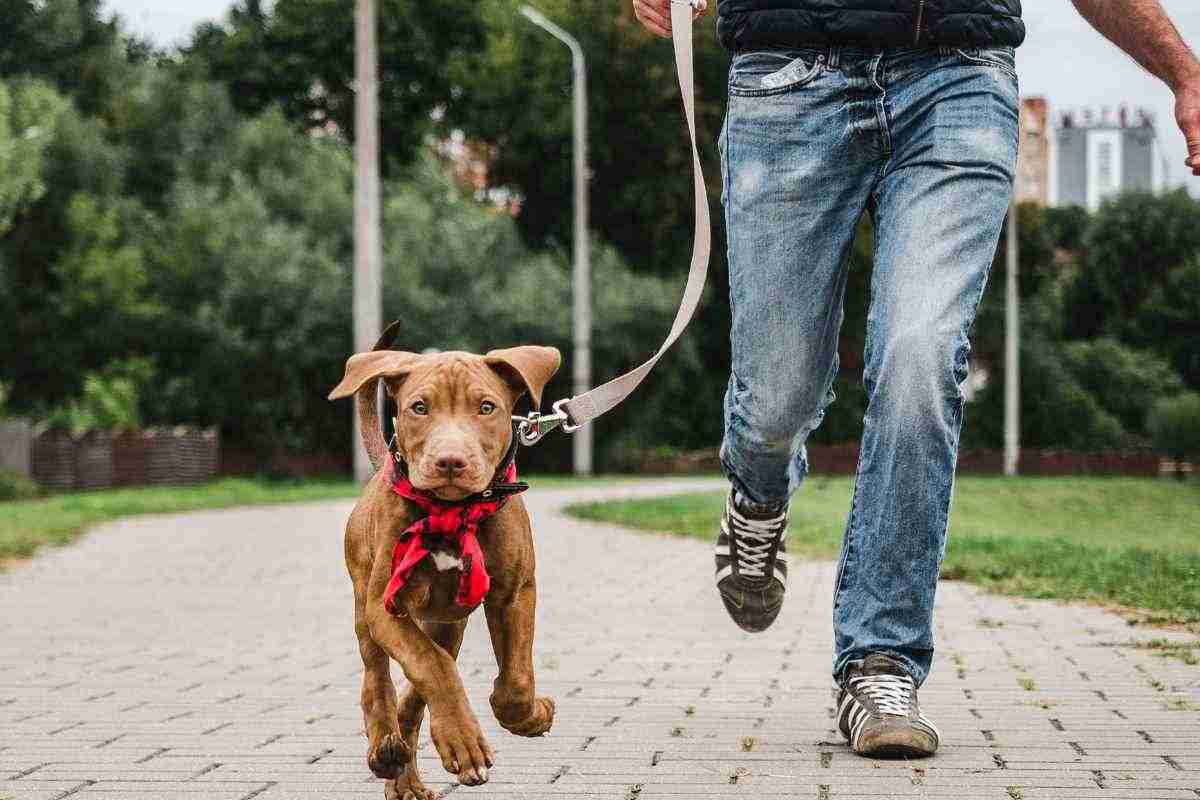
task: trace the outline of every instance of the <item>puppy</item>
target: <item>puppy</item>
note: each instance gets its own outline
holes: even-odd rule
[[[426,355],[388,350],[398,324],[393,323],[373,351],[350,357],[343,380],[330,394],[331,400],[355,394],[365,447],[377,470],[351,514],[345,533],[345,559],[354,587],[356,632],[364,668],[361,702],[369,744],[368,766],[377,777],[389,779],[385,796],[399,800],[431,800],[438,796],[421,782],[416,763],[418,733],[425,709],[429,709],[431,738],[445,770],[467,786],[486,783],[494,755],[468,702],[456,662],[468,616],[482,604],[499,670],[489,702],[502,728],[521,736],[540,736],[550,729],[556,708],[552,699],[536,696],[532,657],[536,597],[535,558],[530,522],[510,465],[515,446],[511,412],[524,393],[538,406],[544,387],[562,363],[554,348],[529,346],[493,351],[481,356],[458,351]],[[380,380],[398,407],[394,437],[389,449],[380,432],[376,397]],[[399,699],[390,676],[389,659],[399,662],[408,684]]]

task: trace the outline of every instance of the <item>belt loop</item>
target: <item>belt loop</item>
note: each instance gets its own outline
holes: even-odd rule
[[[827,58],[827,66],[831,69],[836,69],[839,65],[841,48],[836,45],[830,45],[828,49]]]

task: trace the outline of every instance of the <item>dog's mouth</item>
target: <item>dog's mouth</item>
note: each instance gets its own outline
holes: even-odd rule
[[[422,480],[413,480],[415,488],[428,493],[439,499],[449,501],[459,501],[478,493],[487,488],[486,484],[481,485],[477,479],[460,477],[448,478],[441,475],[435,475]]]
[[[428,487],[424,489],[439,499],[450,501],[458,501],[476,493],[471,489],[455,483],[446,483],[438,486]]]

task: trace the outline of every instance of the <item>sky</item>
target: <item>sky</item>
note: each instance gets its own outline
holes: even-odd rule
[[[1174,123],[1172,93],[1095,32],[1079,16],[1069,0],[1027,0],[1024,4],[1028,38],[1017,54],[1022,96],[1045,95],[1055,113],[1070,109],[1116,107],[1124,102],[1132,107],[1148,107],[1157,115],[1159,143],[1168,159],[1170,183],[1186,183],[1193,194],[1200,195],[1200,178],[1189,177],[1183,163],[1187,151],[1182,137]],[[121,15],[130,29],[148,36],[161,45],[177,44],[185,40],[193,25],[202,20],[222,17],[230,3],[223,0],[108,0],[107,7]],[[1192,49],[1200,50],[1200,4],[1193,0],[1161,0]],[[625,0],[592,0],[592,2],[621,2]]]

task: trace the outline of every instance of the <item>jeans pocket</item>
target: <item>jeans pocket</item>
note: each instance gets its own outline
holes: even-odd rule
[[[1013,77],[1017,78],[1014,47],[991,47],[957,48],[956,53],[961,63],[1001,69]]]
[[[752,97],[780,94],[799,88],[816,77],[824,61],[824,55],[816,49],[790,50],[781,50],[748,52],[735,56],[730,66],[728,91],[730,95]]]

